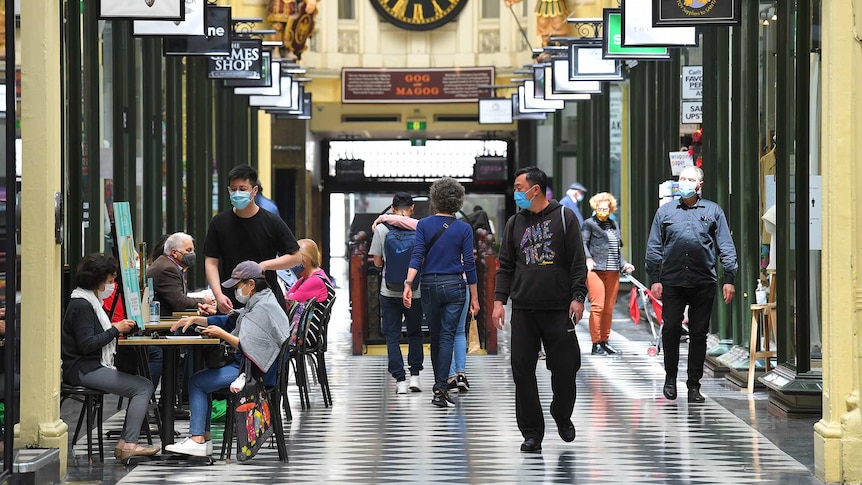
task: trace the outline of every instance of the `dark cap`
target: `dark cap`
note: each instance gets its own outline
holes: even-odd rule
[[[399,192],[394,195],[392,202],[392,208],[401,207],[409,207],[415,204],[414,203],[411,195],[405,192]]]
[[[569,187],[569,189],[576,190],[577,190],[583,193],[588,193],[587,189],[583,185],[578,182],[573,182]]]
[[[237,285],[240,281],[250,279],[259,278],[263,277],[263,271],[260,265],[256,262],[248,260],[240,263],[234,268],[231,274],[231,278],[222,283],[222,286],[226,288],[231,288]]]

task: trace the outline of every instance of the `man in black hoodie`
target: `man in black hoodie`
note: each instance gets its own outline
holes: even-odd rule
[[[492,318],[498,329],[502,329],[505,316],[504,304],[512,297],[511,333],[511,363],[516,390],[516,416],[519,428],[525,439],[520,448],[522,452],[539,452],[544,434],[544,418],[536,382],[537,353],[543,343],[554,394],[550,412],[556,423],[561,438],[568,443],[575,439],[575,429],[571,420],[576,396],[575,377],[582,363],[574,325],[582,318],[587,290],[586,283],[587,267],[578,220],[574,212],[546,198],[547,175],[536,167],[527,167],[515,173],[514,200],[521,210],[508,220],[502,234]]]

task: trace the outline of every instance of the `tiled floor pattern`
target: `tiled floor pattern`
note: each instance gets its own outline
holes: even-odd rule
[[[328,363],[335,406],[325,409],[318,388],[313,388],[312,409],[300,411],[298,396],[291,389],[295,420],[286,424],[290,463],[278,463],[275,449],[265,448],[248,464],[218,462],[212,466],[169,459],[141,462],[126,474],[121,466],[113,474],[120,484],[207,483],[518,483],[659,484],[746,483],[804,484],[819,483],[807,469],[712,399],[701,405],[688,405],[684,398],[672,403],[661,397],[663,374],[660,359],[646,356],[646,341],[629,341],[614,333],[611,342],[625,353],[615,358],[589,356],[589,336],[584,323],[577,328],[585,363],[578,375],[578,399],[573,420],[579,433],[574,443],[561,442],[549,414],[543,453],[534,455],[519,453],[520,436],[514,418],[514,396],[506,342],[497,356],[471,356],[467,359],[472,391],[459,397],[456,409],[440,409],[430,405],[432,377],[428,356],[422,379],[425,392],[396,396],[392,379],[386,375],[386,357],[352,357],[349,350],[349,324],[346,318],[334,319]],[[538,378],[545,409],[551,400],[549,375],[540,361]],[[736,393],[711,380],[703,385],[707,397]],[[106,421],[105,430],[121,427],[121,413]],[[341,294],[341,313],[347,315],[345,295]],[[186,421],[177,421],[181,434],[188,430]],[[86,450],[78,443],[73,453],[83,455]],[[102,476],[102,483],[111,483],[108,476]]]

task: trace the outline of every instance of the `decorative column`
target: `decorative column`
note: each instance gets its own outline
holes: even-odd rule
[[[54,214],[55,194],[61,192],[61,140],[63,132],[61,121],[60,38],[57,34],[58,21],[61,17],[60,3],[53,0],[29,0],[21,3],[22,113],[21,117],[23,152],[21,207],[25,222],[21,228],[22,273],[21,278],[22,308],[21,353],[20,422],[17,428],[16,447],[59,448],[61,460],[60,474],[64,475],[68,448],[68,427],[60,418],[60,351],[61,252],[54,233]]]
[[[823,241],[822,274],[828,278],[822,287],[823,377],[823,417],[814,427],[815,475],[825,482],[862,483],[862,416],[859,405],[859,393],[862,370],[862,279],[862,234],[858,231],[862,220],[862,169],[858,167],[859,153],[862,148],[862,115],[859,111],[858,85],[862,84],[862,41],[856,32],[862,32],[862,3],[858,0],[832,0],[822,2],[822,72],[821,151],[823,194]]]

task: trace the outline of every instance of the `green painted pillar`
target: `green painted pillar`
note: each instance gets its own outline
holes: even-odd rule
[[[218,208],[221,212],[229,207],[229,200],[227,196],[227,175],[231,168],[239,164],[235,159],[235,154],[232,146],[236,140],[239,129],[234,123],[231,98],[235,97],[231,89],[216,85],[214,90],[215,96],[215,145],[218,180],[216,186],[218,193]]]
[[[797,372],[801,374],[811,371],[811,325],[810,316],[811,308],[809,296],[812,282],[809,269],[810,247],[808,223],[810,208],[808,195],[810,190],[809,139],[810,65],[812,9],[812,0],[797,0],[796,48],[797,56],[795,82],[796,86],[795,107],[797,113],[795,126],[797,155],[795,170],[795,192],[799,201],[799,194],[805,194],[802,198],[806,203],[795,203],[795,221],[804,221],[795,225],[796,248],[795,252],[796,268],[796,328]]]
[[[120,20],[112,20],[113,47],[112,54],[113,116],[113,161],[114,201],[128,201],[131,208],[132,227],[136,227],[137,212],[136,207],[136,110],[135,87],[136,77],[129,74],[135,72],[135,45],[131,35],[130,21]],[[136,240],[140,242],[140,236],[136,235]]]
[[[248,107],[249,113],[249,154],[251,167],[259,167],[258,131],[259,127],[258,112],[259,108],[255,107]],[[239,101],[245,106],[248,106],[247,98]]]
[[[157,241],[165,231],[163,213],[163,172],[162,109],[162,40],[158,38],[147,38],[142,40],[142,70],[143,78],[142,89],[143,183],[142,200],[143,233],[140,239],[147,242],[147,251],[152,251]]]
[[[610,111],[609,107],[610,93],[609,83],[602,83],[602,95],[594,96],[589,103],[593,103],[594,119],[594,126],[596,134],[594,139],[595,149],[594,153],[596,157],[594,167],[595,176],[593,182],[594,186],[591,190],[593,194],[602,191],[610,191],[611,187],[610,154]],[[588,214],[592,212],[588,204],[584,204]],[[618,197],[620,194],[613,194]]]
[[[98,170],[94,175],[86,157],[84,137],[83,102],[83,77],[77,74],[83,72],[81,4],[81,0],[71,0],[66,3],[66,13],[65,37],[66,69],[67,117],[64,124],[67,141],[66,181],[68,179],[67,202],[67,262],[73,270],[84,255],[83,233],[85,220],[100,215],[99,211],[94,212],[89,208],[90,200],[86,191],[86,180],[94,176],[98,179]]]
[[[166,232],[171,233],[186,230],[187,226],[184,213],[185,202],[183,188],[183,181],[185,176],[183,150],[183,71],[182,58],[171,56],[165,59],[165,123],[166,195],[165,199],[166,209]]]
[[[100,203],[103,186],[100,170],[100,148],[102,144],[102,137],[100,131],[101,116],[99,99],[101,94],[100,69],[99,14],[97,8],[87,8],[93,4],[84,2],[83,7],[83,108],[84,152],[86,160],[88,176],[85,183],[86,198],[90,206],[89,226],[84,232],[84,254],[102,251],[105,229],[103,221],[105,209]],[[70,260],[70,267],[75,268],[78,262]]]
[[[239,96],[229,93],[229,100],[232,110],[232,114],[235,124],[236,135],[233,150],[233,160],[238,164],[242,163],[247,164],[257,169],[257,160],[251,160],[249,147],[250,139],[249,129],[250,127],[249,119],[248,96]]]
[[[631,253],[631,261],[635,268],[634,276],[647,285],[650,283],[644,268],[646,244],[653,215],[648,213],[647,200],[650,191],[646,184],[647,176],[647,168],[645,152],[647,143],[649,122],[647,113],[648,87],[647,65],[639,65],[632,70],[630,76],[630,97],[629,101],[630,111],[630,168],[631,178],[629,212],[626,216],[630,221],[631,234],[630,238],[632,246]]]
[[[206,58],[187,58],[187,94],[186,139],[188,158],[187,196],[188,218],[188,230],[201,247],[205,239],[207,227],[212,216],[212,190],[211,186],[212,176],[212,108],[213,104],[211,82],[206,79]],[[205,283],[204,264],[197,264],[191,267],[189,277],[189,288],[203,287]]]

